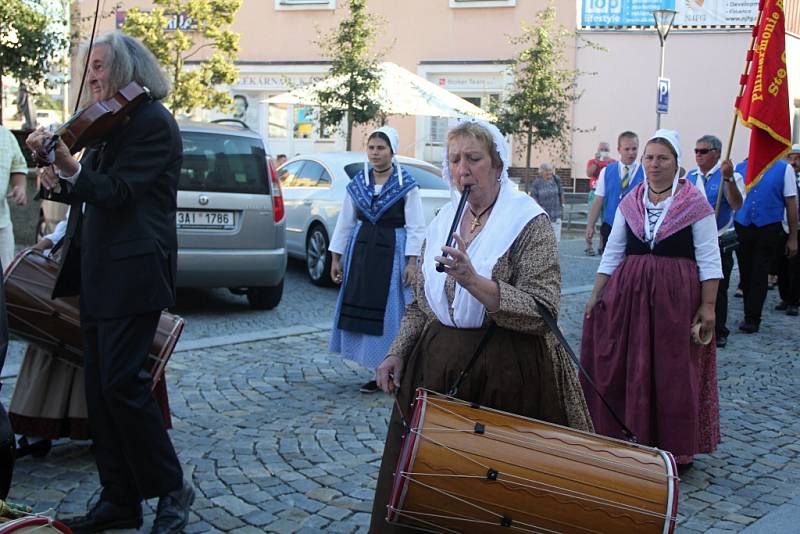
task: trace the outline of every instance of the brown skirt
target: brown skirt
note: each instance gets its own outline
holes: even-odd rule
[[[15,433],[27,436],[48,439],[67,437],[74,439],[89,439],[89,434],[83,369],[51,356],[47,351],[29,344],[22,362],[9,408],[9,415]]]
[[[456,396],[469,402],[553,423],[591,431],[592,427],[576,375],[563,350],[557,350],[543,337],[513,331],[498,327],[495,331],[467,377],[463,380]],[[487,329],[458,329],[445,326],[436,320],[427,325],[405,365],[398,401],[408,419],[415,390],[420,387],[443,393],[447,393],[471,358]],[[373,505],[370,533],[414,532],[413,530],[388,524],[385,520],[390,492],[402,441],[403,429],[401,418],[396,406],[392,412]]]
[[[84,369],[54,357],[48,351],[30,344],[24,356],[9,407],[8,414],[15,434],[44,439],[69,438],[79,440],[87,440],[91,438],[88,420],[85,390]],[[172,429],[172,424],[165,377],[157,383],[153,392],[163,417],[165,428]]]

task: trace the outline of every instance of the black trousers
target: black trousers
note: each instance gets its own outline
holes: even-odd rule
[[[86,310],[81,309],[81,322],[85,359],[85,384],[90,431],[94,442],[96,462],[102,487],[102,498],[118,504],[133,504],[145,499],[162,496],[181,487],[183,476],[180,464],[164,425],[163,419],[155,399],[151,392],[152,377],[145,367],[150,347],[157,328],[160,311],[114,319],[94,319]]]
[[[728,302],[728,293],[730,278],[733,266],[733,250],[724,253],[720,249],[723,277],[719,282],[715,308],[716,322],[715,330],[717,338],[721,336],[727,337],[730,332],[726,325],[727,324]]]
[[[757,227],[753,225],[745,226],[736,223],[735,227],[739,243],[738,254],[740,265],[740,274],[744,299],[745,322],[760,324],[762,309],[767,294],[768,278],[770,264],[776,253],[781,227],[780,223],[769,224],[762,227]]]
[[[791,258],[787,257],[784,250],[780,250],[778,266],[778,280],[779,292],[781,300],[789,305],[800,305],[800,253]],[[785,243],[788,238],[788,234],[781,232],[781,249],[785,248]],[[800,232],[798,232],[798,238],[800,238]]]
[[[609,237],[613,226],[607,223],[602,223],[600,230],[600,239],[601,249],[604,250],[606,246]]]

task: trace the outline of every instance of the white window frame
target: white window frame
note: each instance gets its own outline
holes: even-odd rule
[[[336,10],[336,0],[275,0],[275,10],[278,11],[305,10]]]
[[[515,7],[518,1],[514,0],[449,0],[449,7],[454,8],[477,8],[500,7]]]

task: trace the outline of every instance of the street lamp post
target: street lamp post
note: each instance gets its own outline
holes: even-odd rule
[[[655,25],[660,41],[660,59],[659,78],[664,78],[664,72],[665,48],[665,42],[673,24],[677,11],[668,9],[659,9],[652,12],[655,21]],[[660,129],[661,119],[661,113],[657,111],[657,129]]]

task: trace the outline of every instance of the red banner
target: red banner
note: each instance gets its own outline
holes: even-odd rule
[[[736,105],[740,119],[744,125],[751,129],[749,156],[745,181],[746,189],[750,190],[758,182],[765,171],[775,162],[786,154],[791,146],[791,129],[790,125],[785,43],[784,0],[762,0],[759,24],[753,28],[754,40],[753,50],[748,52],[749,72],[743,78],[744,90],[741,97],[737,99]]]

